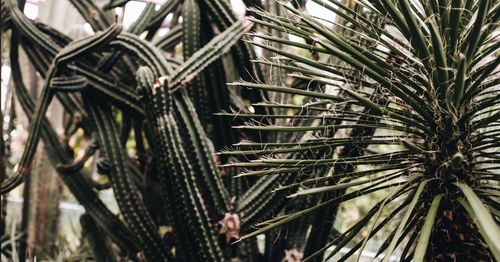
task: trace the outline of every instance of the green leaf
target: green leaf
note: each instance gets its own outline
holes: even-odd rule
[[[435,196],[432,202],[429,210],[425,219],[415,251],[413,261],[418,262],[423,261],[427,248],[432,230],[441,199],[443,198],[443,194],[438,194],[440,195]]]
[[[410,217],[414,210],[416,205],[420,198],[420,196],[424,190],[425,187],[429,181],[430,180],[425,180],[421,182],[420,183],[413,196],[413,199],[408,208],[397,229],[396,233],[393,238],[383,259],[383,262],[388,262],[394,250],[398,244],[398,240],[407,224],[407,223],[410,219]]]
[[[466,198],[460,199],[460,202],[475,221],[478,227],[481,234],[488,245],[493,255],[497,261],[500,261],[500,229],[498,225],[494,220],[489,210],[483,203],[476,193],[466,184],[462,182],[456,182],[455,185],[459,187]]]

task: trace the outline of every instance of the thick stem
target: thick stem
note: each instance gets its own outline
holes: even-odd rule
[[[493,261],[493,258],[488,250],[487,246],[479,233],[478,229],[474,222],[463,207],[456,201],[452,199],[444,199],[437,214],[433,230],[430,239],[430,243],[427,252],[425,261]]]

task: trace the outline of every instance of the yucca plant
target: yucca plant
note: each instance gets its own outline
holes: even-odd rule
[[[247,169],[239,176],[258,176],[260,182],[273,184],[275,193],[287,192],[292,201],[303,204],[257,224],[259,228],[244,236],[242,241],[283,226],[285,231],[304,220],[316,221],[311,224],[306,247],[301,247],[307,260],[321,260],[325,251],[330,248],[326,258],[332,257],[346,246],[350,250],[334,261],[359,260],[369,240],[382,231],[391,232],[375,253],[385,261],[398,254],[400,261],[500,261],[499,199],[500,149],[499,39],[500,3],[496,1],[361,0],[357,1],[312,0],[326,9],[336,18],[329,20],[317,18],[295,5],[281,3],[287,13],[280,15],[253,9],[261,19],[251,19],[265,29],[254,35],[256,45],[276,55],[271,59],[263,59],[258,62],[286,72],[306,84],[286,84],[238,82],[233,85],[271,92],[287,99],[255,105],[275,108],[275,114],[233,115],[252,120],[236,128],[282,137],[273,143],[266,141],[244,141],[227,154],[241,156],[241,160],[229,165]],[[355,224],[343,232],[334,232],[331,227],[340,204],[373,193],[384,194],[382,200],[376,204]],[[280,32],[281,38],[267,32]],[[363,233],[362,240],[352,240]],[[290,83],[284,79],[278,83]]]

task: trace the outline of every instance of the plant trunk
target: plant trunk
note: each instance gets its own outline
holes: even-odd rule
[[[493,261],[492,254],[488,251],[488,247],[482,238],[473,220],[462,206],[455,201],[447,200],[441,206],[438,212],[427,252],[425,261]]]
[[[52,167],[48,158],[44,153],[44,149],[40,146],[37,150],[37,154],[35,157],[31,176],[30,191],[30,205],[28,229],[28,245],[34,254],[43,254],[54,248],[57,237],[59,216],[60,212],[58,207],[62,194],[62,184],[58,175]]]
[[[45,253],[54,245],[56,240],[59,217],[59,202],[62,196],[62,183],[57,173],[51,165],[46,153],[43,143],[39,144],[33,163],[28,183],[24,185],[28,187],[23,200],[28,203],[27,218],[25,226],[27,237],[26,236],[27,249],[29,254],[38,255]],[[23,71],[27,72],[25,82],[29,83],[30,93],[31,97],[37,97],[40,91],[38,78],[32,65],[28,63],[25,56],[21,54],[21,67]],[[50,114],[46,115],[49,121],[56,122],[62,119],[62,111],[60,105],[56,104],[49,109]],[[55,126],[62,125],[58,122]]]

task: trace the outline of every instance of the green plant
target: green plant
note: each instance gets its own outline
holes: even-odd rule
[[[319,239],[315,249],[305,248],[305,255],[311,260],[321,258],[327,248],[332,247],[331,258],[343,247],[350,246],[350,251],[337,260],[342,261],[352,257],[359,259],[369,240],[383,228],[392,232],[379,247],[377,256],[384,253],[383,261],[387,261],[399,247],[401,261],[491,261],[500,259],[500,236],[498,211],[499,129],[500,118],[498,80],[499,49],[498,34],[500,3],[493,1],[392,1],[388,0],[356,1],[315,1],[346,22],[318,19],[297,7],[283,3],[287,15],[280,15],[254,10],[262,19],[250,19],[270,31],[275,30],[300,41],[265,33],[253,35],[263,40],[254,44],[275,54],[275,60],[263,59],[260,63],[272,66],[308,83],[300,86],[239,82],[232,85],[275,93],[279,95],[305,97],[303,104],[293,105],[286,100],[262,105],[278,109],[275,115],[244,115],[239,117],[254,121],[236,128],[294,138],[275,142],[247,142],[239,144],[241,148],[227,153],[232,155],[259,156],[255,160],[235,162],[229,165],[248,169],[241,176],[263,176],[263,183],[278,180],[286,182],[275,190],[295,190],[291,200],[308,204],[258,224],[260,228],[245,236],[242,240],[309,218],[314,220],[308,239]],[[383,192],[387,195],[353,226],[329,239],[321,232],[330,231],[339,204],[375,192]],[[363,230],[366,236],[360,241],[350,241]],[[309,51],[312,55],[297,54],[296,49]],[[285,48],[275,48],[278,43]],[[330,59],[317,61],[318,57]]]
[[[394,1],[386,0],[360,1],[312,0],[337,15],[333,21],[318,20],[304,11],[305,1],[285,3],[245,1],[246,7],[267,8],[276,14],[257,9],[247,9],[248,20],[238,20],[225,0],[170,0],[158,7],[149,2],[136,22],[126,30],[114,22],[112,7],[125,5],[128,1],[112,0],[101,8],[89,0],[69,0],[97,33],[75,41],[47,25],[27,19],[12,0],[1,1],[2,33],[10,32],[9,55],[15,98],[31,121],[28,140],[20,161],[14,166],[7,160],[7,177],[2,176],[2,196],[22,183],[29,173],[38,140],[43,140],[47,156],[69,190],[87,212],[81,218],[84,237],[98,261],[123,259],[157,261],[218,261],[236,259],[247,261],[295,261],[304,258],[321,260],[324,252],[330,247],[329,258],[345,247],[351,248],[338,259],[359,258],[373,236],[389,232],[385,242],[377,244],[386,261],[397,252],[403,260],[491,260],[499,258],[498,209],[498,39],[499,4],[492,1]],[[334,227],[340,204],[374,193],[382,200],[369,209],[361,220],[344,232]],[[34,100],[25,86],[19,64],[19,46],[44,80],[43,94]],[[44,114],[54,98],[62,104],[66,114],[64,138],[60,139]],[[117,216],[98,198],[98,191],[111,188],[120,210]],[[172,14],[169,31],[163,35],[157,34],[166,15]],[[70,137],[85,141],[86,148],[70,147]],[[260,252],[255,237],[264,233],[264,252]],[[263,57],[256,62],[254,47],[263,48]],[[242,81],[226,86],[234,78]],[[241,233],[247,234],[235,244]]]
[[[143,258],[153,261],[181,259],[209,259],[215,262],[223,257],[222,249],[231,248],[224,236],[219,236],[218,222],[230,211],[229,198],[212,155],[213,147],[204,132],[209,132],[217,148],[231,145],[233,133],[227,119],[212,121],[212,113],[229,109],[230,102],[225,83],[225,70],[234,70],[230,67],[222,67],[221,56],[231,52],[241,74],[231,71],[236,75],[250,79],[258,78],[258,70],[252,69],[249,60],[254,54],[248,44],[238,40],[252,24],[247,22],[237,21],[226,4],[218,1],[207,2],[211,11],[203,14],[187,14],[198,3],[186,1],[184,27],[190,27],[186,34],[175,34],[175,27],[164,38],[155,36],[162,21],[170,12],[179,18],[179,1],[169,1],[156,10],[154,4],[148,4],[139,19],[126,31],[119,25],[111,23],[110,11],[103,10],[90,1],[70,1],[96,31],[94,35],[73,41],[61,33],[46,25],[27,19],[17,6],[15,1],[2,1],[2,30],[11,32],[10,63],[16,99],[30,120],[29,137],[21,158],[7,179],[2,179],[2,195],[21,184],[30,173],[31,163],[39,140],[43,139],[48,157],[66,185],[88,213],[82,219],[97,259],[113,258],[116,250],[107,248],[95,249],[96,232],[104,232],[117,247],[120,255],[134,260]],[[43,92],[36,102],[28,95],[19,66],[19,45],[25,51],[30,61],[44,79]],[[66,123],[65,137],[60,141],[52,126],[44,116],[54,97],[60,101],[69,117]],[[98,190],[112,188],[120,210],[120,218],[113,214],[97,196]],[[73,151],[68,142],[72,136],[87,140],[89,145],[80,159],[73,160]],[[87,167],[88,160],[97,156],[97,171],[110,182],[103,185],[94,180]],[[185,61],[166,57],[176,55],[170,48],[181,41],[184,47]],[[196,109],[184,92],[193,90],[196,83],[204,89],[197,89]],[[156,93],[158,82],[163,87],[162,100],[147,96],[148,91]],[[216,23],[189,23],[201,19],[209,20],[208,15],[219,17]],[[130,156],[125,150],[131,141],[135,142],[136,155]],[[248,92],[242,95],[259,99],[258,95]],[[156,210],[151,199],[157,200],[155,204],[165,204]],[[148,33],[144,39],[136,36],[144,31]],[[161,185],[158,193],[154,182],[159,180]],[[163,131],[167,128],[171,131],[166,139]],[[173,117],[172,121],[156,123],[157,118],[163,121]],[[161,227],[170,227],[174,230],[160,231]],[[191,231],[197,231],[191,239],[187,237]],[[213,26],[223,32],[216,35]],[[133,86],[140,86],[140,95]],[[202,81],[198,77],[202,75],[208,76]],[[174,108],[162,107],[170,103]],[[219,130],[225,136],[220,136],[215,130]],[[76,130],[83,130],[83,135]]]

